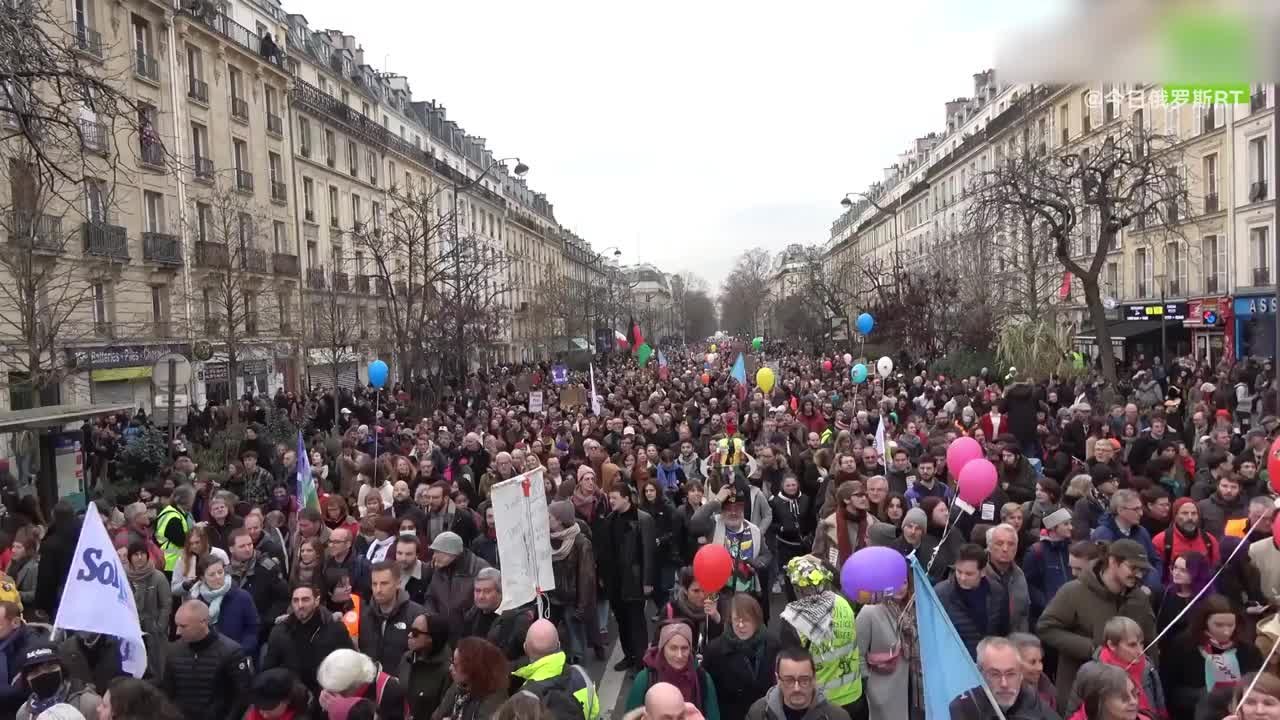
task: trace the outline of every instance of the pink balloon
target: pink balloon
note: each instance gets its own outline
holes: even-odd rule
[[[961,471],[957,483],[958,497],[970,505],[977,507],[991,495],[997,485],[997,471],[994,465],[984,458],[969,461]]]
[[[981,446],[974,438],[962,436],[953,441],[947,449],[946,454],[947,469],[951,478],[958,479],[963,468],[969,461],[983,457],[984,453]]]

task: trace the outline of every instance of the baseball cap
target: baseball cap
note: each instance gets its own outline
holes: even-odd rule
[[[1127,562],[1137,567],[1148,570],[1152,567],[1145,548],[1138,542],[1128,539],[1119,539],[1111,542],[1107,549],[1108,557]]]
[[[34,645],[26,650],[23,654],[19,666],[21,670],[25,670],[40,665],[53,662],[60,662],[56,650],[52,644],[40,643]]]

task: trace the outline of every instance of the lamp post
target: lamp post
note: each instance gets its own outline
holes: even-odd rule
[[[455,284],[458,305],[460,306],[464,273],[461,254],[458,216],[459,212],[459,193],[468,191],[483,181],[495,168],[508,162],[516,162],[512,172],[519,177],[525,176],[529,169],[517,156],[495,160],[478,176],[461,184],[454,178],[452,184],[452,228],[455,262]],[[456,319],[455,336],[456,350],[458,354],[457,366],[459,389],[464,388],[467,375],[467,355],[464,349],[465,323],[461,313],[455,308]]]
[[[1167,338],[1166,321],[1167,315],[1166,292],[1166,275],[1162,273],[1155,276],[1154,279],[1159,288],[1161,308],[1160,314],[1161,344],[1161,362],[1167,362]]]

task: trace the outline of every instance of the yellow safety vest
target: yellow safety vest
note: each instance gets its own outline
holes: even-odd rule
[[[165,533],[169,522],[177,521],[181,523],[185,535],[191,529],[186,514],[174,505],[167,505],[160,512],[157,518],[155,529],[155,538],[157,543],[162,550],[165,561],[165,571],[171,574],[182,557],[183,549],[182,545],[176,545],[167,539]]]
[[[856,637],[855,615],[852,607],[844,597],[837,594],[832,616],[833,636],[827,642],[810,644],[806,642],[816,664],[816,681],[828,701],[837,706],[846,706],[860,699],[863,693],[859,650]]]

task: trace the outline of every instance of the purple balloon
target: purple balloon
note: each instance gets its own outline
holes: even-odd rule
[[[879,602],[893,596],[906,585],[908,569],[905,557],[898,551],[889,547],[876,546],[861,549],[849,557],[844,564],[841,574],[841,583],[845,596],[857,603],[865,605]]]

